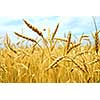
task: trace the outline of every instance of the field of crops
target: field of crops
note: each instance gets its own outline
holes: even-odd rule
[[[30,28],[33,32],[33,34],[38,34],[40,38],[40,40],[36,40],[32,38],[28,37],[23,34],[15,32],[14,33],[17,37],[21,38],[26,41],[30,41],[33,43],[29,46],[25,45],[21,45],[23,41],[18,41],[15,45],[12,41],[7,33],[5,37],[3,43],[5,47],[0,49],[0,82],[5,83],[99,83],[100,81],[100,59],[99,42],[99,38],[98,33],[99,35],[99,30],[96,29],[96,32],[91,34],[93,36],[94,42],[95,45],[92,45],[92,41],[90,40],[88,35],[82,34],[79,38],[79,40],[75,41],[72,39],[72,33],[70,32],[68,33],[66,38],[60,38],[56,37],[56,34],[59,28],[59,22],[57,25],[53,33],[50,33],[50,31],[48,28],[48,37],[44,37],[43,33],[37,28],[32,25],[31,25],[29,21],[23,20],[24,22],[27,26],[27,28]],[[86,45],[82,45],[83,41],[86,41]]]

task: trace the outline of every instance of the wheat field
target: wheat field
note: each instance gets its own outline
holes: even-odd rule
[[[0,82],[3,83],[99,83],[100,81],[100,59],[99,42],[99,38],[98,33],[99,35],[99,30],[96,30],[95,34],[91,33],[94,39],[94,44],[96,45],[92,45],[92,41],[90,40],[88,35],[83,34],[80,36],[78,41],[76,43],[72,38],[72,33],[70,32],[68,33],[66,38],[60,38],[56,37],[56,34],[59,28],[60,23],[58,23],[53,33],[50,33],[49,28],[48,31],[48,38],[44,37],[43,32],[38,29],[38,28],[33,26],[30,22],[24,19],[23,21],[27,27],[33,31],[33,34],[37,34],[40,38],[38,41],[32,38],[28,37],[23,34],[16,32],[14,32],[15,35],[23,40],[21,41],[19,41],[15,44],[12,42],[7,32],[3,42],[3,43],[5,47],[0,49]],[[33,43],[29,46],[25,45],[22,45],[22,42],[25,41],[29,41]],[[83,41],[87,41],[86,45],[82,45]],[[41,44],[40,42],[42,42],[42,46]]]

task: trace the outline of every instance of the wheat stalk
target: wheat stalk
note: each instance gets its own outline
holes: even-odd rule
[[[65,42],[68,42],[68,40],[67,40],[64,38],[55,38],[53,39]],[[73,42],[70,41],[70,45],[71,43],[73,46]]]
[[[57,42],[56,40],[53,45],[51,46],[51,50],[52,52]]]
[[[97,31],[98,29],[97,28],[96,21],[94,16],[92,16],[93,22],[95,26],[95,30]]]

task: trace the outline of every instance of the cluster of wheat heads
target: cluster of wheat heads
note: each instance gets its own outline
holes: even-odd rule
[[[38,29],[38,28],[34,26],[24,19],[23,21],[27,26],[27,27],[33,31],[33,34],[38,34],[40,38],[39,39],[35,39],[28,37],[23,34],[16,32],[14,32],[15,35],[23,39],[22,41],[18,41],[16,44],[12,43],[12,42],[8,34],[6,34],[6,35],[3,42],[6,48],[0,49],[0,82],[13,82],[18,83],[22,82],[35,83],[47,83],[51,82],[56,83],[66,83],[70,82],[83,83],[100,82],[100,65],[99,44],[98,29],[96,32],[94,37],[95,43],[95,48],[92,44],[89,38],[89,36],[82,34],[77,41],[78,42],[74,42],[74,40],[72,40],[72,34],[73,33],[69,32],[66,38],[60,38],[56,37],[56,35],[60,25],[60,23],[58,23],[53,33],[50,32],[50,29],[48,29],[48,38],[45,38],[43,32]],[[22,44],[25,40],[33,42],[32,43],[29,47],[22,45]],[[82,45],[83,40],[84,41],[88,41],[86,45]],[[39,42],[43,42],[44,45],[40,45],[42,44]]]

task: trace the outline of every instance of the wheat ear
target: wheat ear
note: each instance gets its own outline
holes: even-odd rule
[[[68,38],[66,48],[68,50],[70,45],[71,39],[71,32],[68,33]]]
[[[96,21],[94,16],[92,16],[95,27],[96,32],[95,33],[95,50],[98,55],[99,47],[99,40],[98,33],[99,33],[97,28]]]
[[[35,27],[25,20],[23,18],[24,23],[33,31],[37,33],[39,36],[43,37],[43,35],[41,31],[39,31],[39,29]]]
[[[67,54],[73,49],[79,46],[80,45],[82,44],[80,43],[73,45],[67,52]]]
[[[6,43],[9,49],[15,53],[17,54],[17,51],[12,48],[11,45],[11,41],[7,33],[6,34]]]
[[[14,34],[24,39],[28,40],[32,42],[36,42],[34,43],[38,44],[39,47],[42,48],[38,43],[38,42],[33,39],[20,34],[16,32],[14,32]]]
[[[48,48],[48,44],[47,46],[48,43],[46,39],[44,37],[42,32],[37,28],[32,25],[27,21],[23,19],[24,23],[33,31],[37,33],[40,37],[41,36],[47,48]]]
[[[54,29],[54,34],[53,32],[51,40],[53,40],[56,34],[59,27],[59,23],[58,23],[55,30]]]
[[[95,49],[97,54],[98,54],[99,48],[99,40],[98,33],[100,32],[96,32],[95,35]]]

